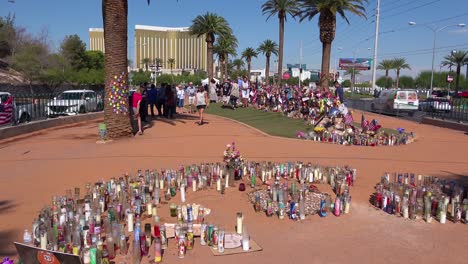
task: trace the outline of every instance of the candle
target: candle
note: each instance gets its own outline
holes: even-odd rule
[[[152,214],[152,209],[153,207],[152,202],[148,202],[147,205],[147,212],[148,216],[151,216]]]
[[[265,182],[266,177],[266,173],[263,169],[262,171],[261,178],[262,178],[262,182]]]
[[[192,182],[192,191],[195,192],[197,191],[197,183],[196,179],[193,179]]]
[[[41,233],[40,240],[40,248],[46,250],[47,248],[47,234],[48,233],[45,232]]]
[[[154,206],[152,208],[152,214],[153,216],[157,216],[157,208],[158,207]]]
[[[250,247],[250,238],[246,229],[245,229],[243,233],[242,234],[242,247],[244,251],[249,251]]]
[[[129,212],[127,215],[127,224],[128,232],[133,232],[133,228],[134,216],[132,212]]]
[[[243,226],[243,214],[240,212],[238,212],[237,215],[237,221],[236,230],[237,234],[242,234]]]
[[[183,204],[186,200],[185,193],[185,186],[183,183],[180,188],[181,197],[181,201]]]
[[[314,180],[314,176],[312,171],[309,171],[309,180],[308,178],[309,183],[313,183]]]
[[[221,191],[221,179],[219,176],[217,179],[216,185],[216,189],[217,191]]]
[[[164,177],[161,177],[160,181],[159,179],[159,187],[161,190],[164,189]]]
[[[225,188],[229,188],[229,175],[226,175],[225,180]]]
[[[314,170],[314,179],[316,180],[320,179],[318,177],[318,170],[316,167]]]

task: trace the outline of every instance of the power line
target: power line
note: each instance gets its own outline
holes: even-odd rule
[[[387,57],[406,56],[417,55],[428,54],[432,53],[433,49],[434,48],[425,48],[427,49],[422,49],[407,51],[398,52],[386,53],[381,54],[381,57]],[[442,51],[448,50],[452,50],[455,48],[463,47],[468,46],[468,42],[464,44],[459,44],[446,46],[438,47],[436,49],[436,53],[440,53]]]
[[[384,19],[390,16],[393,17],[401,15],[412,11],[429,5],[433,4],[437,2],[439,2],[442,0],[434,0],[432,1],[427,3],[411,8],[405,10],[401,12],[387,15],[381,18]]]

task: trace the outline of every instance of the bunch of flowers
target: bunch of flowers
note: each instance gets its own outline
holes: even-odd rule
[[[244,159],[243,158],[241,155],[240,151],[237,149],[236,148],[235,142],[230,143],[232,144],[227,144],[226,149],[223,154],[223,160],[226,164],[230,165],[237,166],[241,165]]]

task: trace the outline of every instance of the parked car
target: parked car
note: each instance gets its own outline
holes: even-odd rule
[[[38,110],[35,104],[31,102],[27,102],[23,101],[19,102],[10,93],[6,92],[0,92],[0,120],[1,124],[11,123],[16,124],[30,122],[34,116],[36,116]]]
[[[419,104],[419,110],[429,112],[435,112],[439,111],[450,112],[452,109],[452,103],[450,100],[443,98],[428,98],[424,101],[420,101]]]
[[[412,90],[387,89],[389,90],[383,90],[379,93],[378,97],[374,99],[371,105],[372,111],[380,112],[384,113],[393,114],[404,112],[409,113],[407,114],[412,115],[418,110],[419,100],[416,91]]]
[[[47,104],[47,115],[50,117],[64,115],[75,115],[79,113],[84,113],[93,111],[97,111],[102,109],[102,103],[99,99],[95,91],[89,90],[69,90],[64,92]]]

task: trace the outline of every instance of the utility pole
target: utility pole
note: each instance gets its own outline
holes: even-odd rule
[[[376,15],[375,23],[376,23],[375,31],[374,50],[372,68],[372,89],[375,89],[376,81],[376,73],[377,61],[378,43],[379,27],[380,7],[380,0],[377,0]]]
[[[301,40],[300,44],[300,48],[299,65],[299,89],[303,90],[302,89],[302,79],[301,81],[302,73],[302,40]]]

